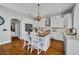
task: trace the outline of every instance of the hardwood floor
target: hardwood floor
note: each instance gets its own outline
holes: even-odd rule
[[[0,45],[0,55],[36,55],[37,54],[37,50],[33,50],[33,53],[30,54],[27,50],[27,47],[23,48],[23,40],[21,40],[15,37],[14,39],[13,37],[11,43],[7,43],[7,44]],[[39,54],[41,55],[64,55],[64,42],[63,41],[51,40],[51,44],[49,48],[46,53],[43,51]]]

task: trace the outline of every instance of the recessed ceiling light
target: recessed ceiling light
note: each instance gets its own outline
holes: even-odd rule
[[[30,14],[32,12],[28,11],[27,13]]]
[[[58,10],[62,10],[60,7]]]
[[[45,16],[47,13],[48,12],[44,12]]]
[[[42,19],[45,21],[46,21],[46,18]]]

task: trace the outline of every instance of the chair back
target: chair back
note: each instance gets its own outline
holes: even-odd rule
[[[31,32],[31,37],[32,41],[37,41],[38,39],[37,33],[33,32]]]

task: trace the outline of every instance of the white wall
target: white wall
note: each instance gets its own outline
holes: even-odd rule
[[[0,44],[5,43],[3,42],[8,42],[9,41],[10,43],[11,39],[11,32],[10,27],[11,29],[10,25],[11,27],[11,20],[12,18],[16,18],[20,20],[24,19],[25,18],[27,17],[23,14],[17,12],[9,9],[2,6],[0,6],[0,16],[1,16],[5,19],[5,23],[2,25],[0,25]],[[3,31],[3,29],[7,29],[7,31]]]
[[[34,23],[32,19],[27,18],[23,19],[20,23],[20,31],[21,29],[20,34],[21,38],[20,36],[21,39],[26,39],[27,41],[26,35],[25,26],[26,22],[28,24],[33,24]]]

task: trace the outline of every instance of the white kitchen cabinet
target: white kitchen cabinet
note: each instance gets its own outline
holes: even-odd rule
[[[76,37],[71,37],[67,36],[66,39],[65,52],[67,55],[79,55],[79,39]]]
[[[76,4],[73,11],[74,13],[74,28],[75,28],[79,29],[79,4]]]
[[[64,41],[64,36],[63,32],[51,32],[51,38],[56,40],[63,41]]]
[[[51,27],[64,27],[64,23],[63,25],[64,21],[64,17],[63,17],[59,15],[55,16],[50,17],[51,21]]]
[[[72,13],[67,13],[69,14],[65,14],[64,17],[64,24],[66,28],[72,28]]]

